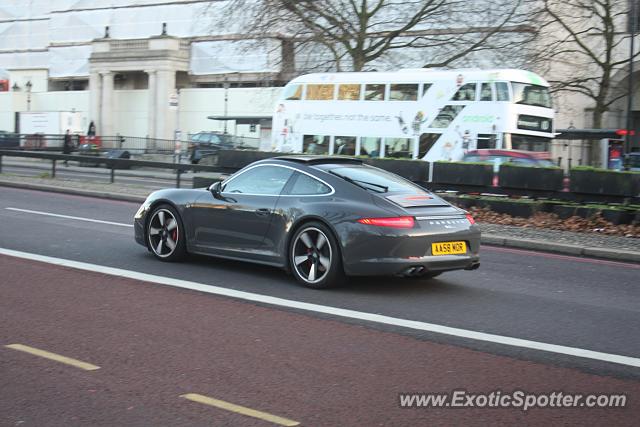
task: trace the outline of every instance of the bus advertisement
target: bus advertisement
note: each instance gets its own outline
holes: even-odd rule
[[[547,82],[537,74],[522,70],[437,70],[419,69],[393,72],[326,73],[303,75],[293,80],[286,85],[277,103],[273,118],[272,149],[276,151],[315,154],[329,154],[418,159],[432,162],[442,160],[457,161],[468,151],[479,149],[512,149],[543,152],[548,152],[554,135],[553,126],[554,113]]]

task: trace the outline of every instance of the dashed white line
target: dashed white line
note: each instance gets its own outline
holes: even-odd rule
[[[275,306],[291,308],[341,317],[435,333],[479,341],[488,342],[504,345],[602,361],[636,367],[640,367],[640,358],[607,353],[572,347],[492,334],[435,324],[340,308],[286,299],[183,280],[109,267],[1,248],[0,255],[5,255],[62,266],[137,280],[197,291]]]
[[[132,224],[128,224],[102,220],[80,217],[58,214],[47,212],[30,210],[10,207],[4,208],[7,210],[26,213],[38,215],[48,216],[67,219],[96,223],[125,227],[132,228],[133,226]]]

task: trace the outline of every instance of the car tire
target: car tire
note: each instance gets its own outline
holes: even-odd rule
[[[309,222],[297,229],[292,238],[288,251],[289,264],[291,272],[298,282],[309,288],[322,289],[341,285],[345,279],[339,245],[331,230],[321,222]]]
[[[184,258],[186,254],[186,242],[184,226],[179,214],[172,205],[162,204],[153,209],[149,217],[146,228],[146,237],[147,247],[157,259],[168,262],[178,261]]]

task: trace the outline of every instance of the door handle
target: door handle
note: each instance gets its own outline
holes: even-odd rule
[[[255,210],[255,213],[260,216],[265,216],[269,214],[270,213],[270,209],[263,208]]]

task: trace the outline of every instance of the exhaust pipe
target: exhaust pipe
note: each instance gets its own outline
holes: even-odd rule
[[[481,263],[477,262],[466,268],[464,269],[467,270],[475,270],[479,268]]]

